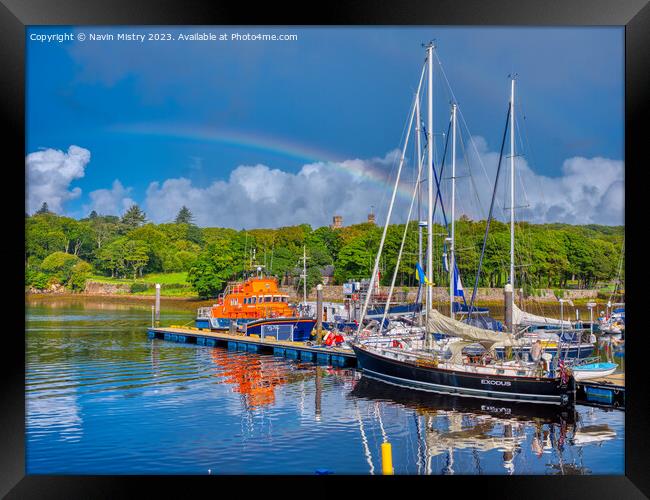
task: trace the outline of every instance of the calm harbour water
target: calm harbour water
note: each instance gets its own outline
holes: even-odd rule
[[[381,443],[387,439],[392,445],[395,474],[624,474],[624,412],[578,405],[574,412],[564,413],[546,405],[519,406],[464,398],[440,397],[397,388],[363,378],[356,370],[320,366],[264,355],[147,339],[146,329],[151,317],[150,305],[131,305],[79,299],[55,302],[30,301],[27,306],[26,443],[26,469],[29,474],[311,474],[327,472],[338,474],[381,474]],[[162,313],[161,324],[185,324],[194,318],[191,310]]]

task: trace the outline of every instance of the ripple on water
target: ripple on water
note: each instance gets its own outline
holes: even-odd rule
[[[102,310],[45,307],[28,309],[26,391],[27,468],[29,473],[172,473],[213,474],[242,473],[257,474],[280,473],[313,474],[316,469],[328,469],[337,473],[381,473],[381,443],[386,439],[392,443],[396,473],[494,473],[623,473],[624,413],[578,406],[576,423],[552,415],[504,414],[500,405],[486,405],[487,410],[460,401],[415,393],[366,380],[353,370],[314,365],[271,356],[147,339],[146,326],[150,320],[150,310]],[[167,320],[180,324],[191,321],[192,313],[168,315]]]

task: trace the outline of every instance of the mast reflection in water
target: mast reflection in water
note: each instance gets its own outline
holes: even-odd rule
[[[125,306],[107,310],[68,302],[54,306],[29,304],[27,318],[26,440],[27,473],[108,474],[311,474],[325,470],[337,474],[381,474],[381,442],[391,442],[395,474],[623,474],[624,413],[580,406],[573,412],[545,405],[525,405],[438,396],[394,387],[362,377],[356,370],[320,366],[264,355],[148,339],[143,327],[150,321],[150,307]],[[163,313],[162,324],[190,322],[190,312]]]

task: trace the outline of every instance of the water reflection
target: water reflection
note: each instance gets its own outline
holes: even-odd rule
[[[615,439],[618,433],[606,423],[594,424],[581,422],[580,414],[574,409],[569,410],[551,405],[543,405],[497,402],[472,398],[452,397],[394,387],[388,384],[362,376],[349,394],[350,398],[372,401],[374,405],[397,405],[414,411],[413,417],[417,438],[414,455],[417,461],[417,474],[485,473],[484,457],[495,457],[494,452],[499,454],[502,473],[510,474],[517,473],[517,463],[527,462],[526,456],[535,457],[546,462],[547,473],[570,474],[581,474],[590,472],[582,463],[582,447]],[[461,470],[456,469],[456,460],[459,455],[471,456],[471,465],[468,471],[466,462]],[[490,460],[491,473],[498,473],[494,468],[494,460]],[[434,469],[433,458],[437,458],[438,470]],[[572,450],[570,458],[565,456],[569,446]],[[515,460],[520,454],[523,458],[519,461]]]
[[[150,313],[145,309],[94,310],[68,307],[32,307],[27,317],[27,466],[30,473],[126,473],[255,474],[311,474],[324,468],[339,474],[381,474],[381,443],[392,442],[395,474],[520,474],[623,473],[623,413],[583,407],[576,413],[545,405],[521,405],[417,393],[366,379],[355,370],[312,364],[266,355],[150,339],[145,335]],[[187,322],[192,316],[164,312],[166,324]]]
[[[210,353],[211,360],[217,368],[216,376],[223,377],[225,382],[234,386],[233,391],[242,395],[245,408],[250,409],[260,406],[270,405],[275,402],[275,388],[290,382],[290,375],[288,370],[267,357],[263,359],[258,356],[233,353],[222,349],[213,349]]]
[[[53,435],[60,440],[74,442],[79,441],[83,435],[83,420],[77,398],[77,393],[75,389],[71,389],[60,395],[29,398],[26,403],[26,424],[33,439]]]

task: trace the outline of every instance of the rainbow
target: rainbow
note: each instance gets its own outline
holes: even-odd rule
[[[386,173],[377,168],[357,160],[347,160],[335,153],[292,141],[282,137],[265,135],[260,133],[247,133],[242,131],[183,125],[140,123],[138,124],[117,125],[109,129],[113,132],[132,135],[168,138],[227,145],[251,149],[258,151],[276,154],[312,163],[326,163],[329,167],[350,173],[368,180],[382,188],[386,188],[389,181],[391,188],[393,181],[386,178]],[[412,194],[412,171],[404,177],[406,182],[401,182],[398,191],[399,196],[409,200]]]

